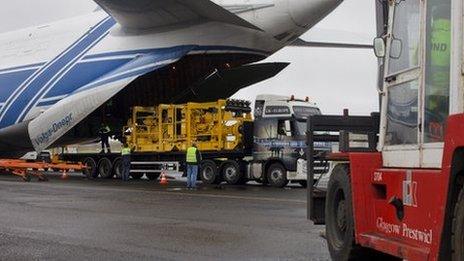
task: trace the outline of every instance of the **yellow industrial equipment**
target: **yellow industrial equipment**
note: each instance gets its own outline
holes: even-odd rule
[[[202,103],[189,103],[180,105],[166,104],[162,104],[156,107],[133,107],[131,116],[125,129],[125,136],[129,146],[138,152],[161,152],[186,151],[194,142],[201,151],[219,151],[240,149],[243,145],[243,134],[244,124],[252,122],[251,110],[249,102],[233,100],[220,100],[216,102]]]

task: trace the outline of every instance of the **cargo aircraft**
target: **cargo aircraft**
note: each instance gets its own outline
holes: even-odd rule
[[[109,0],[94,0],[100,7],[92,13],[48,24],[0,34],[0,157],[17,157],[30,150],[41,151],[47,148],[80,142],[96,137],[101,122],[105,121],[115,128],[122,128],[130,113],[130,108],[135,105],[152,106],[159,103],[213,100],[230,96],[241,88],[274,76],[286,67],[287,63],[257,63],[286,46],[296,43],[299,47],[313,45],[298,38],[335,9],[344,0]]]

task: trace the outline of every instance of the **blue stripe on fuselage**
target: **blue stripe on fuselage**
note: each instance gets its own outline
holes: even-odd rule
[[[35,64],[25,65],[14,67],[2,69],[0,69],[0,75],[5,74],[11,73],[13,71],[33,70],[34,68],[34,70],[46,64],[47,63],[37,63]]]
[[[113,60],[91,61],[84,63],[80,63],[74,66],[75,67],[61,79],[43,98],[47,98],[70,94],[77,89],[88,84],[94,80],[110,72],[126,63],[132,59],[119,59],[117,60]]]
[[[72,61],[77,62],[76,58],[78,58],[85,55],[85,50],[96,43],[115,23],[112,18],[105,18],[102,22],[89,33],[87,32],[84,37],[80,39],[70,48],[60,55],[53,61],[49,62],[45,69],[38,73],[38,75],[27,84],[26,88],[10,103],[5,105],[4,111],[0,123],[0,128],[15,124],[23,111],[28,111],[33,105],[26,107],[31,101],[31,99],[36,99],[40,98],[40,93],[44,92],[48,82],[62,72],[64,68],[67,68]]]
[[[101,76],[123,65],[132,59],[126,56],[131,56],[135,57],[142,54],[155,53],[162,55],[173,51],[173,48],[158,48],[154,49],[149,49],[122,51],[105,53],[93,55],[88,55],[83,58],[68,72],[49,90],[41,95],[37,95],[38,99],[33,105],[40,107],[53,105],[61,99],[51,100],[44,100],[46,99],[70,94],[82,87],[87,86],[82,89],[87,89],[100,86],[102,84],[86,86]],[[258,50],[244,48],[225,46],[198,46],[192,51],[222,51],[226,52],[233,51],[251,52],[261,54],[264,56],[269,53]],[[127,74],[123,74],[118,77],[112,77],[102,83],[106,83],[119,80],[126,77],[130,77],[143,74],[152,70],[152,69],[142,69]],[[0,81],[0,86],[13,86],[17,88],[22,80],[24,82],[24,76],[14,79],[14,73],[5,73],[11,82],[13,79],[17,82],[11,85],[3,85]],[[18,109],[17,115],[22,111],[27,103],[23,102],[23,107]],[[24,68],[37,66],[41,64],[32,65],[17,67],[16,68]],[[4,124],[0,122],[0,128],[7,126],[11,123]],[[8,68],[3,71],[11,71],[15,68]],[[48,79],[55,77],[47,73]],[[11,119],[7,122],[14,122],[18,119]],[[9,93],[11,93],[13,88],[9,88]],[[2,76],[2,72],[0,70],[0,80]],[[35,106],[32,106],[26,112],[27,112]],[[41,100],[43,97],[44,101]]]
[[[37,69],[28,69],[30,70],[25,70],[6,73],[0,73],[0,103],[6,102],[8,99],[18,87],[19,86],[34,73]]]
[[[107,20],[100,24],[81,41],[54,64],[51,69],[49,68],[43,75],[45,79],[50,79],[55,82],[48,84],[42,85],[39,83],[34,86],[29,85],[28,89],[32,89],[29,93],[25,94],[28,98],[32,93],[32,100],[29,99],[28,104],[22,111],[16,121],[16,123],[21,122],[32,107],[35,106],[37,101],[59,80],[59,78],[66,74],[68,69],[70,69],[93,47],[108,33],[109,29],[115,25],[115,20],[111,18],[107,18]],[[37,91],[33,91],[34,87]]]

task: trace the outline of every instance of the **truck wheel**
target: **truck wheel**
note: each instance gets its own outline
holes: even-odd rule
[[[147,173],[146,175],[149,180],[152,181],[153,181],[158,179],[160,175],[160,173]]]
[[[216,184],[221,181],[220,180],[219,174],[218,172],[218,168],[215,162],[210,160],[206,160],[201,162],[200,169],[200,177],[203,183],[208,185],[212,184]]]
[[[286,170],[282,164],[278,163],[272,163],[267,172],[267,179],[270,185],[274,187],[282,188],[286,186],[287,185],[289,181],[287,180],[286,171]]]
[[[84,173],[89,179],[98,177],[97,166],[96,162],[93,158],[89,157],[84,159],[83,163],[86,167],[86,171]]]
[[[122,159],[119,157],[113,161],[113,176],[117,178],[118,179],[122,179],[122,169],[123,171]]]
[[[304,180],[302,181],[297,182],[304,188],[307,188],[307,181]]]
[[[242,179],[242,172],[240,171],[240,167],[238,163],[235,161],[231,160],[227,160],[222,164],[221,169],[222,176],[223,178],[228,184],[233,185],[237,185]]]
[[[130,176],[135,180],[139,180],[143,177],[144,173],[130,173]]]
[[[101,177],[105,179],[108,179],[113,177],[113,166],[111,160],[110,160],[107,158],[101,158],[98,164],[98,171]]]
[[[455,207],[453,219],[452,238],[452,261],[460,261],[464,260],[464,187],[459,194],[458,200]]]
[[[397,260],[397,259],[382,253],[366,248],[360,246],[355,243],[354,233],[354,218],[352,204],[352,196],[349,169],[349,165],[340,165],[333,170],[329,181],[326,199],[325,215],[326,219],[326,234],[329,251],[333,260]]]

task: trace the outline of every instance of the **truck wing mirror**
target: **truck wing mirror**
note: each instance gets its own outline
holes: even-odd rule
[[[393,38],[391,42],[390,54],[390,58],[394,59],[398,59],[402,56],[403,44],[401,40],[399,39]]]
[[[384,58],[386,54],[386,48],[384,39],[380,37],[374,39],[374,50],[376,57],[380,58]]]

